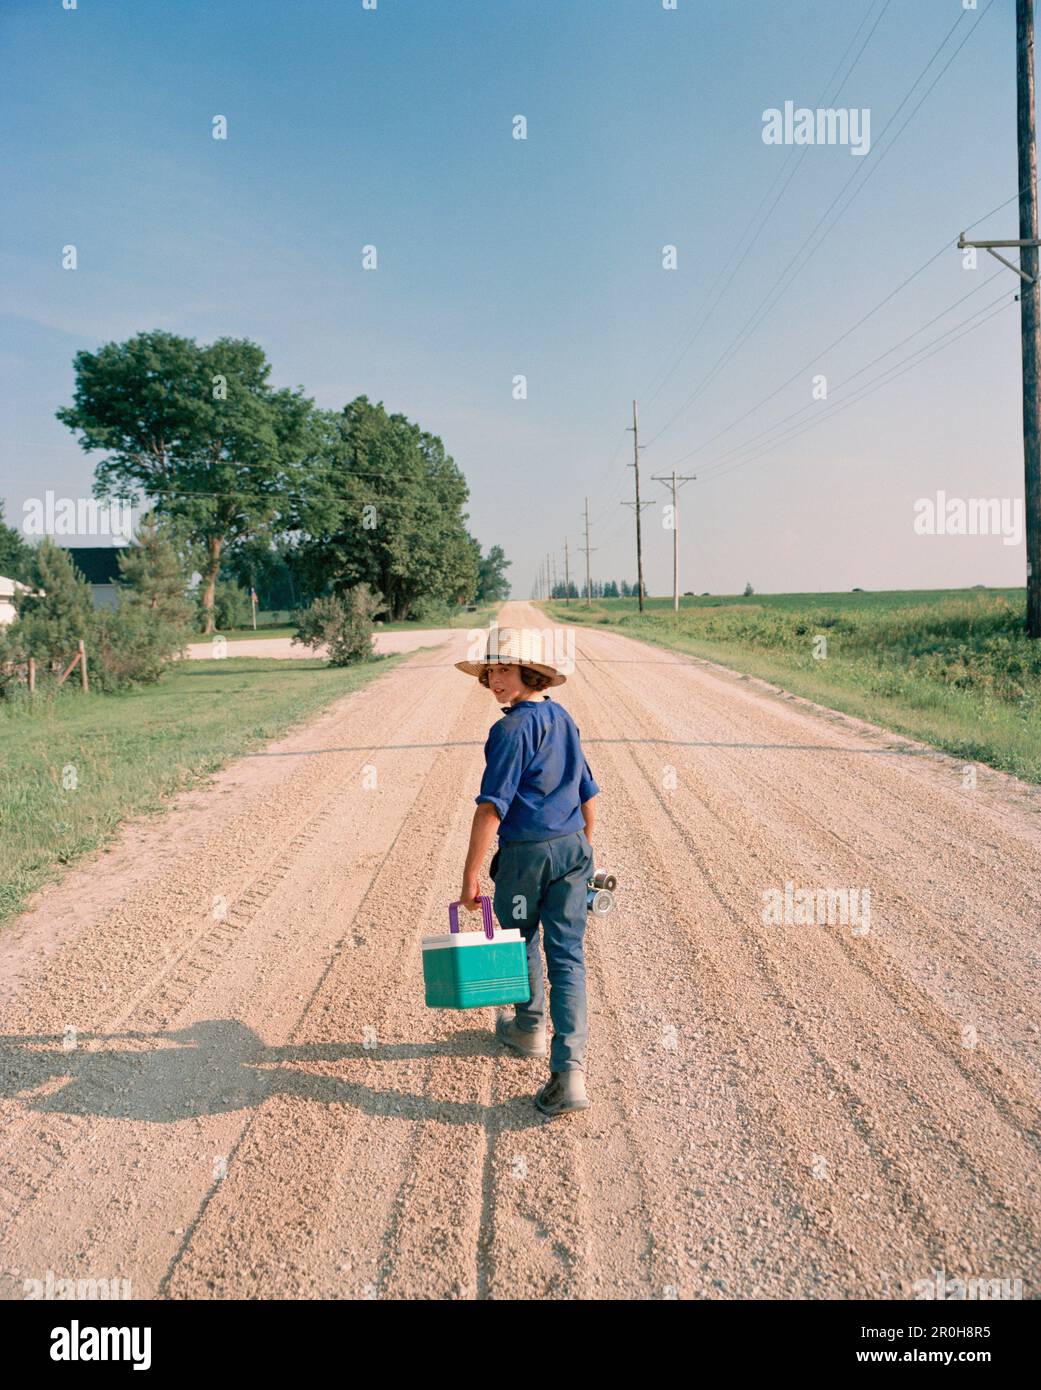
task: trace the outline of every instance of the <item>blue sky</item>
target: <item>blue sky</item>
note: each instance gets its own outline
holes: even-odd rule
[[[249,336],[266,348],[275,385],[303,386],[322,406],[339,408],[362,391],[441,435],[471,484],[471,530],[512,558],[514,594],[527,597],[540,558],[580,545],[584,497],[589,496],[594,576],[635,578],[630,419],[633,396],[642,402],[645,573],[651,593],[671,592],[672,536],[661,524],[665,490],[648,477],[677,467],[700,477],[681,491],[681,585],[700,591],[839,589],[1023,583],[1024,549],[997,536],[916,536],[913,503],[922,496],[1023,497],[1016,277],[986,257],[970,272],[953,244],[961,230],[1016,194],[1014,2],[962,14],[962,0],[678,0],[674,11],[653,0],[386,0],[368,12],[359,0],[141,0],[5,1],[0,17],[9,145],[0,262],[6,294],[0,326],[2,491],[8,523],[20,524],[28,497],[88,495],[94,466],[53,414],[71,399],[73,353],[157,327],[192,337]],[[855,35],[845,67],[872,34],[835,105],[871,109],[872,150],[860,159],[843,146],[766,146],[762,113],[787,101],[814,108]],[[724,355],[854,171],[862,191],[738,352]],[[844,378],[852,390],[996,300],[993,319],[842,412]],[[699,336],[681,353],[763,199],[796,170]],[[763,444],[729,454],[799,409],[831,406],[835,417],[733,469]],[[818,355],[948,242],[947,250],[840,346]],[[976,237],[1017,236],[1014,203],[977,227]],[[976,22],[966,44],[889,151],[890,139]],[[854,375],[975,289],[975,296],[859,376]],[[886,125],[955,22],[959,27],[883,137]],[[812,376],[828,376],[829,403],[811,403]],[[363,245],[378,247],[379,271],[361,270]],[[211,139],[214,114],[227,116],[228,141]],[[61,269],[61,247],[77,246],[78,269]],[[806,363],[796,380],[722,434]],[[677,246],[678,269],[662,270],[664,245]],[[514,115],[527,117],[528,140],[512,139]],[[517,374],[528,377],[528,400],[512,399]]]

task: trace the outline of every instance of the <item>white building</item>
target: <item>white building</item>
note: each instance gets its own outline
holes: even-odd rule
[[[14,601],[15,594],[19,592],[28,592],[30,587],[7,577],[0,576],[0,627],[10,624],[17,617]]]

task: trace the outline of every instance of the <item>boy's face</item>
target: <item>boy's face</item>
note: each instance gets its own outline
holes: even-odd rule
[[[489,665],[488,670],[490,690],[500,704],[512,704],[529,697],[532,693],[523,682],[518,664],[503,664]]]

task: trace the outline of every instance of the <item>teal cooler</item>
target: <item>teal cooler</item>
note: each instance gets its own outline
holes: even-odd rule
[[[463,1009],[526,1002],[530,999],[526,944],[518,929],[497,929],[493,923],[491,899],[482,894],[483,932],[459,932],[458,901],[449,905],[450,934],[423,938],[422,950],[426,1005],[430,1007]]]

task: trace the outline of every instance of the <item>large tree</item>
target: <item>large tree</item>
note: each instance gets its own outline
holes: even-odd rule
[[[476,592],[481,547],[466,529],[467,514],[462,509],[470,494],[463,475],[440,441],[400,414],[390,414],[361,395],[339,413],[321,412],[322,456],[300,510],[298,524],[306,538],[301,547],[303,565],[316,591],[327,587],[338,593],[364,582],[383,595],[392,619],[406,618],[421,598],[457,603],[469,600]]]
[[[148,498],[158,516],[171,516],[201,549],[202,597],[206,632],[213,631],[214,594],[223,552],[228,545],[279,526],[309,465],[315,463],[317,439],[313,402],[303,396],[303,388],[274,390],[269,383],[270,366],[261,347],[246,339],[222,338],[208,346],[162,331],[152,331],[120,343],[107,343],[96,353],[81,351],[75,357],[76,386],[73,405],[59,410],[56,417],[79,434],[82,449],[111,451],[96,469],[94,491],[99,498]]]
[[[505,554],[500,546],[494,545],[481,560],[479,565],[476,597],[478,601],[497,601],[507,599],[510,593],[510,583],[504,571],[513,563],[505,558]]]

